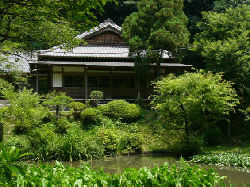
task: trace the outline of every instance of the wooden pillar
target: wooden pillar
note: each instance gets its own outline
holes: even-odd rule
[[[50,82],[50,92],[54,91],[53,90],[53,66],[50,66],[50,80],[49,78]]]
[[[38,95],[39,92],[39,70],[37,66],[36,77],[36,91]]]
[[[85,66],[84,76],[85,78],[85,103],[87,103],[88,95],[88,68],[89,67]]]
[[[141,96],[140,95],[140,78],[138,74],[136,77],[136,81],[137,95],[137,99],[139,100]]]

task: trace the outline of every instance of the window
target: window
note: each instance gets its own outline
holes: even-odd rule
[[[112,87],[115,88],[134,88],[135,86],[135,84],[134,77],[112,77]]]
[[[88,77],[88,87],[98,87],[98,82],[97,77]]]
[[[67,87],[83,87],[84,83],[83,85],[84,80],[83,75],[77,74],[66,74],[64,77],[64,86]]]
[[[88,77],[88,87],[95,87],[108,88],[109,86],[109,81],[111,79],[107,76],[90,76],[92,77]]]
[[[105,76],[100,76],[99,79],[99,87],[106,88],[110,87],[109,86],[109,77]]]

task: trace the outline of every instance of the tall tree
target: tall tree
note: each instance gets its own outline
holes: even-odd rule
[[[123,25],[123,35],[126,40],[128,40],[130,48],[130,52],[135,53],[139,56],[143,56],[145,53],[141,53],[144,49],[146,52],[146,57],[150,59],[152,63],[157,63],[157,78],[159,75],[159,69],[163,54],[164,50],[170,51],[173,55],[176,55],[176,49],[181,47],[188,46],[189,34],[186,27],[187,22],[187,18],[182,10],[183,8],[183,0],[143,0],[138,3],[138,12],[133,13],[127,17]]]
[[[249,55],[249,22],[250,16],[249,11],[250,5],[244,5],[236,8],[231,8],[227,9],[224,13],[210,12],[203,12],[203,21],[199,25],[199,29],[202,31],[196,35],[194,45],[196,46],[195,51],[199,53],[203,56],[205,64],[206,69],[215,72],[225,72],[223,77],[227,80],[234,82],[234,86],[237,90],[239,95],[245,97],[245,99],[249,100],[250,77],[249,74],[250,70]]]
[[[60,0],[62,1],[54,0],[2,0],[0,3],[0,50],[3,52],[8,52],[12,49],[16,50],[21,49],[29,50],[49,48],[49,47],[60,44],[65,43],[71,44],[76,33],[76,30],[86,29],[87,28],[97,21],[97,15],[103,12],[103,6],[109,1],[114,1],[112,0],[92,1],[80,0]]]
[[[214,2],[214,5],[213,10],[216,12],[224,12],[226,9],[231,8],[235,8],[239,6],[240,5],[249,3],[248,2],[248,0],[218,0]]]
[[[208,123],[210,125],[228,117],[229,112],[238,104],[237,96],[235,91],[232,87],[231,83],[223,80],[220,74],[205,73],[204,71],[198,71],[194,73],[186,73],[177,77],[172,74],[155,83],[155,90],[156,94],[153,98],[152,104],[158,113],[160,118],[166,125],[179,128],[185,130],[186,137],[188,142],[191,135],[191,131],[194,129],[201,131]]]

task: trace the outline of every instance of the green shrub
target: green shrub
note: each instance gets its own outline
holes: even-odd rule
[[[89,133],[81,129],[79,125],[75,124],[72,124],[72,127],[68,129],[63,135],[56,133],[57,129],[57,126],[52,124],[46,124],[42,126],[31,131],[28,136],[28,140],[30,141],[30,151],[28,152],[33,152],[37,159],[47,161],[56,160],[69,161],[85,159],[99,158],[104,156],[104,149],[98,138],[96,138],[95,134]]]
[[[32,93],[32,90],[28,90],[24,89],[25,90],[17,92],[9,96],[8,101],[9,99],[10,106],[6,108],[3,113],[3,116],[5,120],[5,123],[9,124],[14,125],[14,130],[16,134],[21,134],[26,133],[31,129],[36,127],[42,123],[44,118],[49,115],[49,110],[41,105],[39,102],[39,97],[36,93]]]
[[[130,104],[127,102],[123,100],[115,100],[113,101],[112,101],[107,104],[99,106],[98,108],[102,113],[102,114],[115,119],[122,119],[120,120],[125,121],[129,122],[137,120],[140,116],[140,107],[135,104]]]
[[[99,120],[99,111],[97,109],[93,108],[86,108],[85,110],[81,112],[81,119],[84,126],[92,124],[96,124]]]
[[[64,95],[66,94],[61,92],[55,93],[57,92],[52,92],[46,95],[46,99],[44,100],[42,104],[45,106],[50,107],[54,107],[56,111],[56,117],[59,118],[60,112],[61,111],[63,107],[67,107],[72,101],[73,103],[73,99],[71,97]]]
[[[113,155],[117,154],[118,150],[119,138],[119,136],[116,130],[112,129],[104,129],[99,132],[99,137],[103,146],[105,151],[104,150],[105,155]]]
[[[93,107],[97,107],[98,105],[100,100],[103,99],[103,92],[101,91],[92,91],[90,94],[90,99],[93,99],[91,100],[90,101],[90,105]]]
[[[200,130],[202,129],[202,125],[206,123],[209,118],[210,122],[216,123],[221,119],[227,119],[230,113],[239,102],[235,89],[232,87],[232,83],[227,81],[223,80],[221,74],[214,74],[210,72],[206,73],[203,69],[198,71],[177,76],[170,74],[166,77],[155,83],[154,87],[155,95],[153,95],[153,108],[158,112],[159,118],[165,125],[171,127],[185,128],[186,138],[187,141],[192,134],[194,129]]]
[[[58,119],[56,125],[56,132],[63,134],[66,133],[66,132],[72,125],[67,119],[66,117],[62,117]]]
[[[89,133],[85,131],[82,130],[79,126],[75,125],[67,131],[67,133],[62,139],[62,144],[61,151],[63,151],[59,154],[62,155],[61,159],[69,161],[75,160],[88,159],[99,158],[104,156],[104,149],[102,145],[98,140],[98,139],[95,134]]]
[[[31,151],[30,142],[27,137],[26,135],[12,135],[8,137],[7,141],[5,141],[5,146],[9,147],[13,146],[17,148],[19,148],[22,153],[29,152]]]
[[[143,141],[141,134],[137,133],[127,133],[123,135],[122,135],[119,142],[119,148],[121,152],[132,153],[137,153],[142,151],[142,147]]]
[[[32,152],[41,160],[55,160],[60,159],[61,154],[60,151],[60,150],[62,146],[61,136],[57,135],[55,132],[55,126],[51,124],[46,124],[42,126],[33,130],[29,133],[28,138],[30,142]]]
[[[80,102],[72,102],[68,105],[73,111],[73,115],[75,119],[79,119],[80,115],[80,114],[86,107],[86,105]]]
[[[7,95],[8,97],[9,93],[10,93],[14,91],[14,86],[7,81],[4,80],[0,78],[0,99],[4,98],[5,100]]]

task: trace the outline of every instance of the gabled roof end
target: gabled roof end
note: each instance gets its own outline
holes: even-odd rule
[[[116,24],[109,18],[108,19],[104,21],[105,22],[99,24],[98,26],[93,28],[89,31],[87,31],[77,36],[75,37],[79,39],[84,39],[86,37],[91,35],[104,29],[110,27],[118,32],[121,32],[121,27]]]

